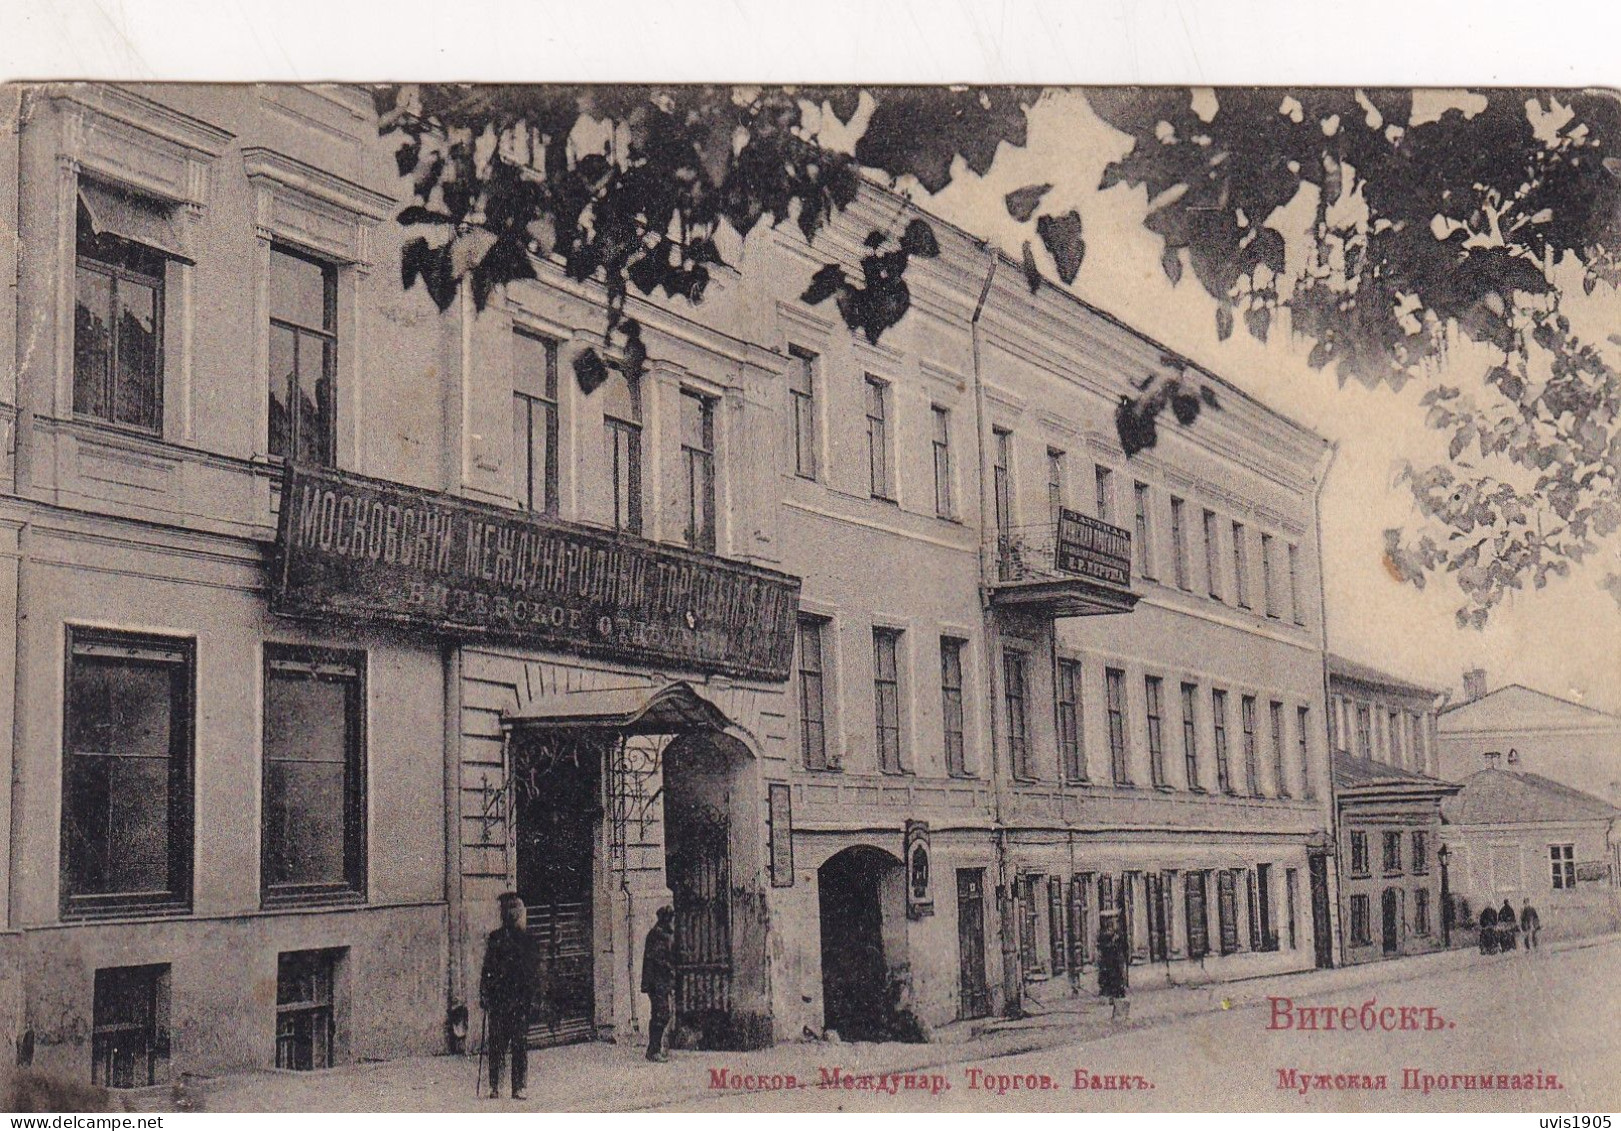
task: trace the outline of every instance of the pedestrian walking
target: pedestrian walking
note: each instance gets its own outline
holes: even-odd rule
[[[1505,953],[1515,950],[1518,931],[1518,918],[1509,900],[1506,898],[1498,913],[1500,948]]]
[[[1528,899],[1523,901],[1523,906],[1520,917],[1520,925],[1525,947],[1528,953],[1538,948],[1539,944],[1540,920],[1537,912]]]
[[[538,947],[527,931],[526,907],[517,893],[509,892],[498,897],[502,925],[488,935],[480,979],[479,1002],[485,1013],[485,1029],[488,1046],[490,1098],[499,1098],[504,1067],[510,1058],[512,1099],[524,1100],[527,1077],[527,1048],[528,1030],[538,979]]]
[[[667,905],[659,908],[655,924],[649,931],[644,942],[641,989],[648,996],[650,1005],[649,1040],[646,1055],[649,1061],[665,1061],[669,1060],[666,1036],[674,1015],[674,951],[673,908]]]
[[[1126,948],[1118,910],[1106,909],[1101,913],[1098,941],[1098,995],[1111,1001],[1113,1017],[1127,1016],[1129,1005],[1125,1002],[1129,981]]]
[[[1487,904],[1480,913],[1478,923],[1478,934],[1479,950],[1482,955],[1496,954],[1498,950],[1498,916],[1496,910]]]

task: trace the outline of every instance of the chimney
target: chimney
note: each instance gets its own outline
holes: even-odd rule
[[[1473,702],[1483,697],[1486,693],[1486,672],[1484,668],[1477,667],[1463,672],[1464,702]]]
[[[1492,770],[1498,769],[1500,760],[1502,756],[1501,752],[1497,751],[1486,751],[1483,756],[1486,768]]]

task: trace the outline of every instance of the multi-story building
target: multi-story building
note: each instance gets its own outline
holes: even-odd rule
[[[25,1062],[127,1086],[196,1071],[432,1052],[461,1038],[497,893],[522,893],[547,967],[535,1042],[621,1037],[644,1027],[639,943],[660,903],[675,905],[682,1040],[742,1048],[816,1029],[881,1036],[903,1003],[931,1024],[1018,1008],[1024,997],[1083,991],[1104,907],[1123,913],[1141,984],[1291,969],[1331,961],[1331,820],[1316,510],[1327,446],[1221,380],[1053,286],[1032,295],[1016,267],[939,221],[940,257],[911,267],[912,311],[874,346],[798,298],[807,272],[829,257],[855,264],[866,236],[911,208],[872,185],[810,252],[788,232],[757,231],[696,304],[631,300],[651,357],[646,373],[576,376],[573,358],[602,337],[603,294],[545,261],[477,313],[469,297],[442,314],[395,271],[405,233],[390,219],[405,195],[365,94],[340,88],[67,86],[8,90],[22,125],[0,154],[0,267],[19,283],[5,295],[3,585],[17,630],[0,678],[5,905],[0,1010]],[[1214,403],[1190,429],[1162,421],[1158,447],[1126,458],[1114,431],[1116,405],[1153,376],[1206,386]]]
[[[1435,763],[1435,713],[1439,692],[1337,656],[1328,657],[1334,783],[1344,962],[1355,963],[1437,950],[1449,945],[1452,927],[1448,859],[1442,840],[1442,805],[1459,787],[1431,776]]]

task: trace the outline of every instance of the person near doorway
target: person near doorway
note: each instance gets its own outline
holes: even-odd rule
[[[1128,984],[1127,956],[1119,912],[1115,909],[1106,909],[1101,913],[1098,941],[1098,995],[1111,1001],[1113,1017],[1125,1017],[1129,1007],[1125,1000]]]
[[[1523,901],[1523,908],[1520,915],[1520,926],[1524,939],[1525,948],[1528,953],[1538,948],[1539,944],[1540,920],[1537,912],[1528,899]]]
[[[649,930],[644,943],[641,985],[642,992],[648,996],[650,1005],[649,1039],[646,1055],[650,1061],[665,1061],[669,1060],[666,1037],[674,1014],[674,950],[673,907],[666,905],[659,908],[654,926]]]
[[[1498,913],[1498,924],[1500,939],[1500,948],[1504,953],[1516,950],[1518,931],[1518,917],[1509,900],[1506,898]]]
[[[499,897],[501,926],[488,935],[480,980],[479,1002],[486,1015],[489,1062],[490,1099],[498,1098],[505,1062],[511,1060],[511,1098],[525,1099],[528,1027],[537,985],[539,961],[538,948],[527,932],[526,907],[518,894],[509,891]]]
[[[1498,950],[1498,913],[1489,903],[1480,911],[1478,923],[1480,954],[1485,955],[1495,954]]]

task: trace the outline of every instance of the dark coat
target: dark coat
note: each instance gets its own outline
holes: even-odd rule
[[[1527,904],[1521,913],[1520,921],[1521,931],[1528,932],[1540,928],[1539,915],[1533,907]]]
[[[1100,996],[1108,998],[1121,998],[1126,996],[1129,981],[1128,958],[1123,935],[1116,929],[1105,928],[1100,931],[1098,939],[1098,991]]]
[[[532,1012],[539,981],[539,951],[535,941],[527,932],[504,925],[489,934],[480,979],[480,1005],[489,1012],[511,1019],[527,1020]]]
[[[673,931],[668,925],[656,924],[648,933],[644,943],[641,983],[641,991],[650,996],[659,996],[670,992],[674,983],[674,946]]]

